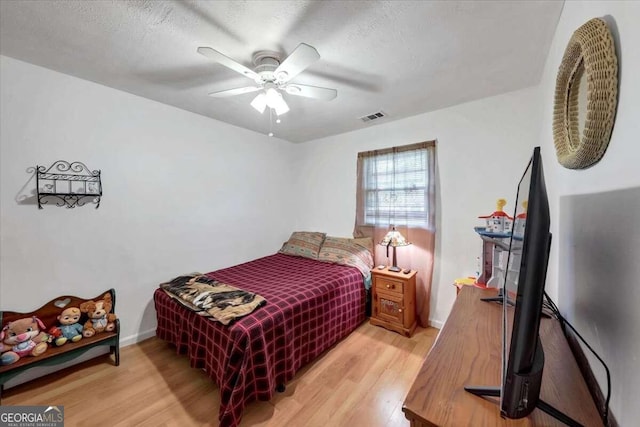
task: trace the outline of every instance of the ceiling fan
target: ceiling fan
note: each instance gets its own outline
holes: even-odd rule
[[[280,53],[269,51],[260,51],[253,54],[254,71],[219,52],[209,47],[200,47],[196,50],[202,55],[253,80],[255,85],[232,88],[209,93],[210,96],[223,98],[262,90],[251,102],[251,106],[262,114],[267,106],[275,110],[277,115],[282,115],[289,111],[289,107],[282,96],[282,91],[291,95],[324,100],[331,100],[337,97],[337,91],[333,89],[299,84],[289,82],[321,57],[315,48],[301,42],[289,56],[282,61]]]

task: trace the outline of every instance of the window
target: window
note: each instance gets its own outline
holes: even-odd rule
[[[430,196],[433,186],[432,178],[433,172],[433,150],[435,146],[432,142],[388,149],[359,153],[358,157],[359,165],[358,190],[360,194],[358,198],[362,205],[362,214],[358,216],[360,225],[369,226],[388,226],[392,225],[425,228],[431,228],[431,216]]]

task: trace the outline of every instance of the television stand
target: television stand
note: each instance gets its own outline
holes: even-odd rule
[[[564,426],[564,424],[543,410],[535,410],[523,418],[506,420],[501,417],[499,408],[492,399],[480,399],[471,393],[463,392],[466,384],[500,384],[502,359],[502,305],[481,303],[480,297],[496,297],[497,289],[484,290],[465,286],[460,292],[448,317],[414,381],[404,401],[402,410],[413,427],[453,426],[468,425],[524,427],[539,426]],[[558,321],[552,318],[541,318],[539,337],[545,350],[545,361],[539,397],[556,409],[572,416],[579,424],[592,425],[602,421],[600,415]]]
[[[481,301],[488,302],[497,302],[502,304],[504,301],[504,296],[503,287],[498,290],[497,296],[491,297],[486,297],[480,298]],[[507,303],[511,306],[515,306],[515,303],[511,300],[507,298]]]
[[[504,390],[500,387],[488,387],[464,386],[465,391],[481,397],[501,397],[501,417],[513,419],[524,418],[537,408],[542,410],[556,419],[571,427],[584,427],[567,415],[540,399],[540,394],[543,370],[545,362],[545,354],[538,335],[538,337],[532,364],[529,371],[521,374],[517,373],[507,374],[507,379],[500,382],[507,383],[504,387],[505,396],[501,396]]]
[[[480,298],[481,301],[486,302],[496,302],[502,304],[504,300],[503,294],[503,290],[501,287],[498,291],[498,292],[497,296],[493,297],[486,297]],[[552,314],[548,313],[543,310],[541,313],[542,317],[547,318],[553,318]],[[507,302],[509,306],[515,306],[515,302],[511,299],[507,299]]]
[[[541,410],[570,427],[583,427],[583,425],[573,419],[544,401],[540,399],[537,402],[536,407]],[[501,387],[477,387],[465,386],[464,389],[468,392],[481,397],[501,397]]]

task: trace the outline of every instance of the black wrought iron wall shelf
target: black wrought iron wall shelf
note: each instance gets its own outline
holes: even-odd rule
[[[101,170],[90,170],[82,162],[67,162],[59,159],[48,168],[44,166],[36,166],[36,180],[38,208],[42,210],[42,206],[52,201],[57,206],[64,206],[72,208],[90,203],[95,203],[98,209],[102,195]]]

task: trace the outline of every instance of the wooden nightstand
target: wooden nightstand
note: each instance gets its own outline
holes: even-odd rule
[[[372,315],[370,319],[371,324],[384,327],[410,337],[416,328],[416,306],[415,301],[416,277],[417,271],[412,270],[409,274],[391,272],[386,268],[382,270],[376,269],[372,270]]]

